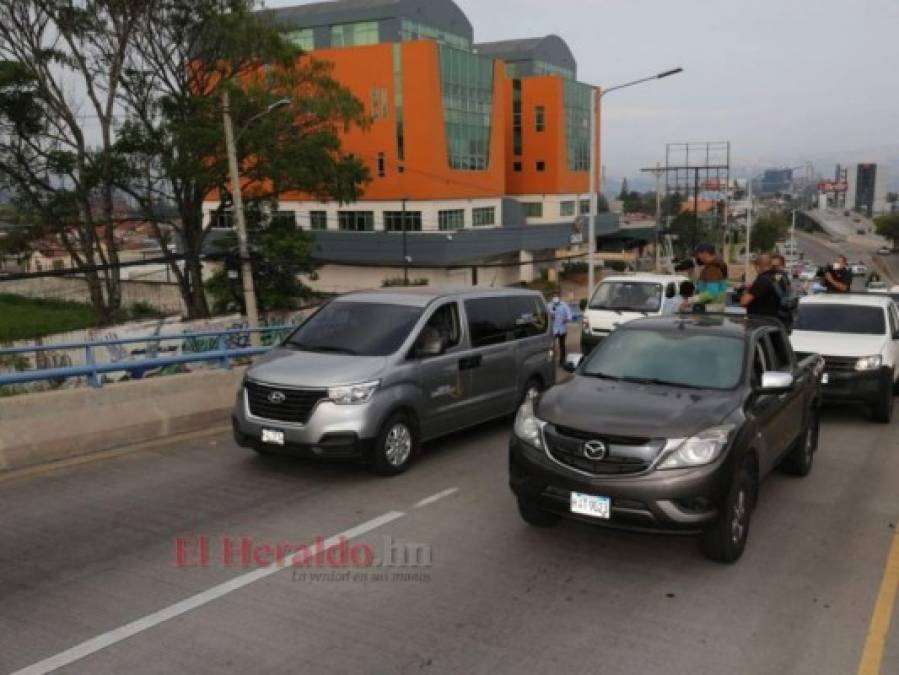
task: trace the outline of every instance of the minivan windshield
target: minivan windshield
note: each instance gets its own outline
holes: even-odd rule
[[[680,331],[658,331],[642,329],[617,329],[586,358],[579,372],[584,376],[623,381],[653,384],[664,384],[689,388],[718,389],[732,389],[738,385],[742,374],[744,358],[744,341],[737,337],[691,334]]]
[[[325,306],[303,323],[285,342],[285,346],[304,351],[364,356],[385,356],[396,352],[409,335],[422,313],[422,308],[418,307],[392,304],[336,301]]]
[[[886,329],[884,310],[880,307],[836,304],[800,304],[797,320],[793,330],[806,331],[872,335],[885,335]]]
[[[589,309],[654,313],[660,309],[662,300],[662,286],[657,283],[642,281],[607,281],[599,285],[590,302]]]

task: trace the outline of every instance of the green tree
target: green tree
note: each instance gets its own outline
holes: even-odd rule
[[[260,311],[297,309],[313,292],[302,282],[301,277],[314,275],[317,266],[311,258],[316,244],[313,234],[296,228],[294,219],[266,215],[260,212],[258,204],[254,204],[247,212],[248,232],[253,260],[253,275]],[[207,288],[213,299],[213,308],[215,312],[245,311],[239,256],[236,235],[230,232],[213,245],[214,255],[221,258],[222,268],[207,281]]]
[[[128,61],[126,92],[121,101],[129,116],[121,134],[120,150],[129,157],[129,171],[123,172],[120,186],[138,202],[142,217],[156,225],[156,238],[168,259],[191,317],[208,315],[202,279],[202,257],[208,228],[204,226],[202,204],[209,194],[221,194],[220,212],[231,209],[230,184],[224,144],[221,101],[223,90],[229,89],[245,202],[249,207],[276,204],[283,193],[299,192],[321,200],[354,201],[370,176],[362,161],[341,151],[340,133],[355,125],[363,127],[369,124],[362,103],[332,77],[332,65],[305,57],[256,11],[257,0],[149,0],[139,35]],[[270,111],[271,104],[286,99],[289,104]],[[253,260],[262,269],[269,263]],[[260,246],[260,255],[272,248]],[[178,263],[176,250],[185,260]]]
[[[640,212],[642,207],[642,199],[641,194],[635,191],[631,191],[623,198],[623,211],[628,214]]]
[[[618,200],[625,201],[630,193],[628,189],[628,183],[626,177],[622,181],[622,185],[621,190],[618,196]]]
[[[874,221],[877,233],[892,242],[894,247],[899,246],[899,213],[892,213],[876,217]]]
[[[676,192],[664,196],[662,200],[662,214],[663,218],[670,216],[675,217],[681,213],[683,199],[680,193]]]
[[[751,246],[753,251],[771,253],[778,242],[784,240],[789,232],[790,224],[790,217],[786,212],[776,211],[761,214],[753,224],[751,232]]]
[[[712,240],[712,229],[703,218],[697,218],[693,212],[683,212],[674,217],[671,222],[670,233],[676,237],[675,246],[680,256],[690,256],[699,244]]]

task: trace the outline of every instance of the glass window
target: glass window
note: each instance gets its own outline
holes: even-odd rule
[[[371,211],[339,211],[338,215],[339,229],[349,231],[374,231],[374,213]]]
[[[535,60],[533,67],[533,71],[534,75],[557,75],[568,80],[575,80],[575,72],[571,69],[553,64],[540,60]]]
[[[542,202],[522,203],[526,218],[543,218],[543,206]]]
[[[403,220],[404,212],[400,211],[384,211],[384,230],[392,232],[403,232]],[[419,211],[405,211],[406,231],[422,231],[422,213]]]
[[[654,313],[660,309],[662,298],[662,288],[660,284],[648,282],[622,282],[604,281],[597,288],[589,305],[589,309],[604,310],[641,312]]]
[[[522,107],[522,84],[521,79],[513,79],[513,113],[512,117],[513,137],[513,154],[516,156],[521,156],[523,152]]]
[[[471,49],[471,43],[467,38],[419,23],[407,19],[403,19],[401,25],[401,41],[410,41],[427,39],[434,40],[447,45],[458,49],[467,50]]]
[[[546,333],[549,327],[547,311],[545,304],[539,297],[533,296],[529,297],[518,297],[509,299],[509,308],[512,314],[514,325],[514,334],[517,339],[536,336]]]
[[[574,216],[576,209],[576,202],[572,200],[573,201],[564,201],[560,202],[560,216],[564,217],[567,216]]]
[[[458,307],[457,303],[453,302],[439,307],[430,317],[416,340],[416,349],[428,354],[435,355],[456,347],[460,343],[461,335]],[[440,346],[435,349],[435,343]]]
[[[771,352],[773,359],[773,369],[780,371],[791,371],[793,366],[791,358],[791,351],[787,346],[784,335],[780,332],[768,333],[768,338],[770,342]]]
[[[727,336],[698,334],[682,331],[660,331],[644,329],[629,329],[625,327],[615,331],[595,348],[587,358],[581,371],[581,375],[622,381],[667,383],[675,386],[711,389],[732,389],[739,383],[743,372],[744,352],[744,339]]]
[[[397,160],[401,162],[405,160],[404,115],[403,91],[402,46],[399,44],[394,44],[392,48],[393,77],[394,91],[394,104],[396,120],[396,131],[395,129],[397,152]],[[403,167],[401,166],[397,169],[402,173]]]
[[[378,44],[379,40],[379,30],[377,21],[369,21],[367,22],[361,22],[341,24],[331,26],[331,47],[346,47]]]
[[[493,105],[493,60],[475,53],[457,49],[441,44],[439,53],[440,59],[442,98],[446,141],[448,150],[448,160],[450,168],[461,170],[484,170],[488,167]]]
[[[234,225],[233,219],[231,211],[221,211],[212,214],[212,227],[220,229],[233,229]]]
[[[379,177],[385,177],[386,173],[386,162],[384,153],[378,153],[377,160],[377,171]]]
[[[513,163],[513,171],[517,172],[521,172],[523,168],[522,162],[518,161],[517,161]]]
[[[334,301],[324,306],[291,334],[285,343],[286,347],[304,351],[369,356],[385,356],[396,352],[409,335],[422,313],[422,309],[418,307],[377,303]]]
[[[270,224],[277,225],[289,224],[295,228],[297,224],[296,211],[283,211],[282,210],[270,212],[269,219]]]
[[[535,111],[535,132],[543,132],[545,129],[545,106],[536,106]]]
[[[438,212],[438,223],[440,231],[464,229],[465,225],[464,218],[465,212],[462,208],[457,210],[442,210]]]
[[[314,30],[311,28],[306,28],[304,29],[295,30],[285,33],[284,36],[290,43],[304,51],[308,52],[315,50],[314,39]]]
[[[590,215],[590,208],[591,204],[589,199],[584,200],[580,200],[579,205],[579,209],[580,215]]]
[[[327,230],[327,211],[310,211],[310,230]]]
[[[383,87],[372,87],[370,91],[370,109],[371,116],[374,121],[383,120],[389,118],[389,106],[387,89]]]
[[[468,320],[469,331],[472,347],[479,347],[503,343],[513,334],[515,328],[507,302],[505,298],[482,298],[482,299],[465,300],[465,308]]]
[[[472,213],[473,226],[487,226],[495,224],[495,207],[475,207]]]
[[[853,334],[886,335],[886,322],[883,309],[879,307],[858,306],[837,304],[804,304],[800,303],[797,320],[793,331],[803,331],[826,332]]]
[[[544,172],[546,167],[545,161],[541,160],[539,160],[538,162],[537,160],[535,167],[537,172]]]
[[[590,99],[592,88],[586,85],[570,80],[566,80],[564,86],[564,98],[567,158],[569,170],[574,171],[588,171],[590,164],[590,113],[591,103]]]

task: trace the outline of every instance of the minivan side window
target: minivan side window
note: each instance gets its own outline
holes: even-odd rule
[[[757,385],[761,382],[763,374],[768,371],[767,357],[765,348],[762,342],[757,342],[754,350],[753,367],[753,382]]]
[[[468,320],[469,333],[472,347],[480,347],[503,343],[511,336],[515,327],[508,307],[506,298],[495,297],[493,298],[480,298],[465,300],[465,307]]]
[[[415,344],[417,350],[426,350],[435,343],[440,345],[439,353],[444,352],[460,344],[461,334],[458,307],[457,302],[451,302],[436,309],[420,332]]]
[[[532,337],[545,334],[548,328],[548,316],[545,304],[538,296],[510,297],[508,304],[514,323],[514,334],[516,339]]]

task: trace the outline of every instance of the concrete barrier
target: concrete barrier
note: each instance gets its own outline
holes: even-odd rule
[[[131,444],[148,441],[174,434],[227,424],[238,385],[243,375],[244,367],[228,370],[212,370],[113,384],[100,389],[73,389],[28,394],[0,399],[0,471],[7,471],[70,458]]]

